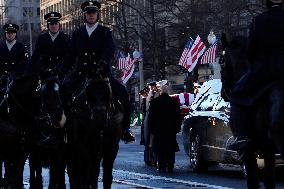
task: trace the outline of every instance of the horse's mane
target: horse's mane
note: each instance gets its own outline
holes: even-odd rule
[[[38,86],[38,82],[39,82],[38,78],[34,76],[23,76],[16,79],[12,82],[8,92],[13,95],[16,96],[22,96],[27,94],[31,92],[36,90]]]
[[[86,96],[88,100],[100,99],[102,100],[103,98],[105,102],[106,101],[110,102],[112,98],[112,92],[109,84],[105,81],[101,79],[91,79],[88,83],[86,87]]]

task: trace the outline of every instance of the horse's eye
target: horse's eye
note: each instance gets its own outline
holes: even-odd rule
[[[54,85],[54,89],[55,91],[59,91],[59,86],[56,82]]]

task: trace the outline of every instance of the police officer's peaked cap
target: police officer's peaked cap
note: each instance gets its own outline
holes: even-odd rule
[[[15,24],[9,23],[8,23],[3,26],[3,30],[7,33],[8,32],[15,32],[15,33],[19,30],[19,26]]]
[[[141,90],[139,92],[140,96],[142,94],[148,93],[149,92],[149,88],[147,86],[145,87]]]
[[[54,23],[59,22],[62,16],[60,13],[56,12],[51,12],[47,13],[45,16],[44,14],[44,18],[47,22],[48,23]]]
[[[157,84],[157,82],[156,81],[152,81],[148,83],[147,82],[147,86],[156,86]]]
[[[81,4],[81,8],[83,12],[92,13],[97,12],[101,7],[101,3],[100,3],[96,1],[86,1]]]

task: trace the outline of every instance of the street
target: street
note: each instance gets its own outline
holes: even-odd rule
[[[183,149],[181,133],[178,134],[178,142],[181,150],[176,155],[176,162],[174,170],[174,173],[158,173],[154,167],[149,167],[144,164],[143,155],[144,146],[140,145],[140,127],[136,126],[131,129],[136,135],[136,142],[131,144],[120,143],[120,149],[116,159],[113,172],[114,180],[112,188],[116,189],[129,188],[147,188],[151,189],[170,188],[187,188],[230,189],[243,189],[247,187],[239,166],[227,165],[215,165],[209,168],[208,173],[200,174],[193,173],[188,164],[187,156]],[[277,172],[278,177],[277,182],[277,188],[284,188],[284,179],[279,177],[284,174]],[[44,168],[43,172],[44,184],[44,188],[48,189],[48,170]],[[28,183],[29,175],[28,164],[26,164],[24,176],[24,179],[26,183],[25,188],[29,188]],[[100,178],[99,188],[102,188],[102,178]],[[68,177],[66,173],[66,184],[68,181]],[[68,183],[66,188],[69,188]]]

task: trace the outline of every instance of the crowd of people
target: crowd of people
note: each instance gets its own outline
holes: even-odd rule
[[[169,96],[169,87],[166,80],[161,80],[163,81],[155,82],[155,81],[148,83],[146,87],[139,92],[142,98],[141,111],[143,115],[143,124],[141,128],[141,144],[144,144],[145,148],[144,153],[144,160],[146,165],[152,166],[156,167],[159,172],[167,172],[172,173],[174,168],[175,160],[175,153],[178,149],[178,145],[176,139],[176,134],[180,132],[181,126],[181,117],[180,106],[177,100]]]

